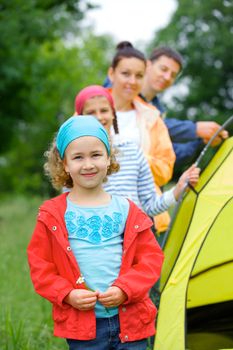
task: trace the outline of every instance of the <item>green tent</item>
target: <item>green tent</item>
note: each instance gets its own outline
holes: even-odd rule
[[[160,287],[161,295],[157,324],[157,332],[155,340],[154,350],[200,350],[233,349],[233,136],[224,142],[201,175],[198,185],[184,196],[170,230],[164,247],[165,259],[162,271]]]

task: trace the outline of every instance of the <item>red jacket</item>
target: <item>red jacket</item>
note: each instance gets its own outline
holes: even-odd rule
[[[79,267],[69,245],[68,236],[64,219],[67,192],[45,202],[40,208],[35,229],[27,250],[31,276],[36,292],[50,301],[53,305],[54,335],[61,337],[82,340],[88,340],[96,337],[96,323],[94,310],[82,311],[74,308],[63,301],[70,291],[76,288],[85,288],[84,284],[77,283],[80,276]],[[122,289],[127,295],[128,299],[123,305],[119,306],[120,336],[121,341],[133,341],[149,337],[155,333],[155,325],[156,309],[148,295],[149,290],[159,278],[163,260],[163,254],[150,229],[152,222],[134,203],[130,202],[130,208],[124,235],[122,263],[119,275],[114,284]]]

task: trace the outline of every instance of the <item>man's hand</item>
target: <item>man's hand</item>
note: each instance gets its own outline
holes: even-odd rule
[[[204,143],[206,144],[215,133],[221,126],[217,123],[212,121],[201,121],[196,123],[197,128],[196,132],[198,137],[202,138]],[[226,130],[222,130],[219,134],[213,141],[211,144],[212,147],[216,146],[221,143],[222,139],[226,139],[228,137],[228,133]]]

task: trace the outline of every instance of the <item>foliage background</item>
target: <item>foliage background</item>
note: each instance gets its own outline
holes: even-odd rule
[[[0,6],[0,100],[1,104],[0,115],[0,130],[1,134],[0,153],[0,193],[11,192],[50,195],[54,192],[43,175],[43,153],[47,148],[52,136],[60,123],[73,114],[73,103],[76,93],[88,84],[102,84],[116,44],[111,36],[97,36],[93,27],[83,25],[86,13],[94,7],[93,3],[86,0],[71,0],[67,1],[57,0],[29,0],[25,2],[21,0],[2,0]],[[167,27],[156,33],[151,43],[145,43],[148,52],[157,45],[170,45],[179,51],[184,57],[184,70],[173,90],[169,92],[168,107],[168,116],[182,119],[189,118],[193,120],[216,120],[222,124],[232,112],[233,102],[233,62],[232,58],[233,46],[233,3],[229,0],[209,0],[208,2],[199,0],[177,0],[177,9]]]
[[[0,73],[0,96],[1,100],[0,123],[1,134],[0,153],[0,164],[1,168],[0,181],[0,192],[12,192],[38,194],[50,194],[50,186],[43,176],[42,165],[44,161],[43,154],[59,124],[68,117],[72,115],[74,110],[73,102],[76,94],[80,89],[91,83],[102,83],[110,58],[106,54],[113,46],[111,38],[106,36],[94,36],[92,27],[83,29],[81,24],[86,12],[93,7],[85,1],[70,0],[66,1],[49,0],[45,1],[36,1],[30,0],[26,2],[16,0],[1,2],[0,9],[0,32],[4,34],[0,36],[0,58],[1,62]]]
[[[184,68],[177,85],[176,90],[180,86],[185,86],[186,90],[184,94],[176,94],[170,107],[169,116],[177,117],[184,119],[187,117],[194,120],[215,120],[222,124],[232,113],[233,105],[233,62],[231,53],[233,49],[233,5],[232,1],[224,0],[212,0],[208,1],[194,0],[179,0],[177,9],[172,18],[168,26],[157,33],[155,37],[149,45],[149,51],[158,45],[168,45],[180,52],[184,60]]]

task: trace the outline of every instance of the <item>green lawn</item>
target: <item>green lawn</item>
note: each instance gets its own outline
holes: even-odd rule
[[[27,246],[34,227],[38,207],[43,200],[39,198],[13,198],[1,200],[0,207],[0,254],[1,258],[0,265],[0,350],[51,350],[68,349],[65,340],[54,337],[51,316],[51,307],[50,303],[39,296],[35,293],[30,279],[26,253]]]

